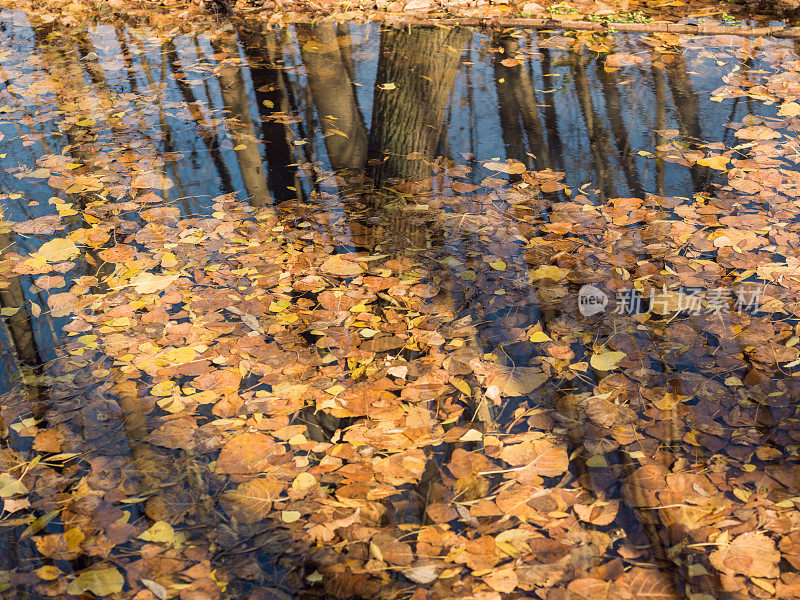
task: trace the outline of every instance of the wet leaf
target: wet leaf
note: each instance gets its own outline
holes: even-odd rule
[[[131,187],[139,189],[146,189],[169,190],[174,186],[174,182],[168,177],[160,172],[153,171],[140,174],[132,178],[131,183]]]
[[[74,258],[79,255],[79,250],[75,243],[71,240],[58,238],[44,243],[39,249],[36,256],[49,263],[69,260]]]
[[[0,473],[0,498],[9,498],[18,494],[24,494],[28,492],[27,487],[19,480],[8,473]]]
[[[503,163],[491,161],[484,164],[484,167],[489,170],[496,171],[508,174],[519,174],[523,173],[527,170],[524,163],[513,159],[509,159]]]
[[[569,270],[555,266],[547,265],[543,265],[529,272],[529,276],[533,281],[537,281],[541,279],[550,279],[554,281],[559,281],[565,278],[569,272]]]
[[[255,523],[265,518],[271,511],[273,501],[280,495],[284,488],[282,483],[260,477],[241,484],[234,490],[228,490],[221,495],[220,502],[225,512],[241,523]]]
[[[181,276],[177,274],[159,275],[146,272],[142,272],[131,278],[130,285],[134,286],[134,290],[138,293],[143,294],[150,294],[159,292],[165,289]]]
[[[716,155],[703,158],[697,160],[697,165],[708,167],[717,170],[726,171],[729,160],[728,158],[723,156]]]
[[[357,263],[352,261],[346,260],[337,255],[335,255],[330,257],[322,264],[320,268],[324,273],[338,277],[354,277],[362,274],[364,269]]]
[[[756,125],[754,126],[747,127],[737,130],[734,134],[736,138],[751,140],[769,140],[781,137],[780,133],[768,127],[760,125]]]
[[[777,578],[780,572],[778,566],[781,556],[775,545],[774,541],[763,533],[757,532],[745,532],[733,539],[729,545],[721,547],[710,554],[710,560],[712,565],[724,573],[733,574],[742,574],[750,577]]]
[[[138,536],[138,538],[148,542],[165,544],[170,545],[173,543],[175,535],[173,527],[169,524],[163,521],[159,521],[155,523],[147,530]]]
[[[600,371],[610,371],[616,369],[620,361],[621,361],[627,356],[624,352],[604,350],[591,355],[590,362],[592,367]]]
[[[124,579],[121,573],[114,567],[107,568],[88,570],[81,573],[67,586],[67,593],[77,595],[87,591],[92,593],[96,596],[101,597],[120,592],[124,585]]]

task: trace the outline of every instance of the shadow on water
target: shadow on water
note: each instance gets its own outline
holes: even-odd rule
[[[710,155],[708,140],[732,143],[728,122],[745,122],[754,111],[748,101],[714,102],[710,97],[737,60],[735,53],[716,58],[678,45],[661,54],[636,37],[593,39],[574,49],[574,39],[548,32],[397,29],[327,23],[163,41],[146,32],[101,26],[76,37],[52,26],[33,30],[19,16],[5,15],[0,53],[2,158],[0,202],[7,225],[0,232],[0,264],[14,264],[52,238],[69,236],[90,250],[63,258],[58,274],[7,268],[1,291],[2,470],[21,477],[38,455],[47,466],[28,482],[53,492],[30,507],[8,504],[1,521],[0,587],[8,597],[35,598],[67,594],[56,578],[32,574],[43,565],[71,574],[107,558],[137,580],[179,583],[200,597],[398,596],[410,582],[381,568],[347,571],[354,565],[387,558],[361,539],[328,553],[288,528],[231,521],[217,503],[226,484],[211,465],[235,419],[260,428],[259,398],[324,373],[328,389],[367,390],[370,361],[393,366],[375,376],[383,393],[420,403],[421,427],[439,431],[414,482],[382,494],[374,527],[417,528],[432,525],[475,539],[509,528],[498,506],[510,484],[528,486],[528,502],[506,515],[540,529],[557,561],[516,554],[520,589],[547,598],[573,597],[547,593],[584,577],[619,582],[631,568],[658,573],[663,598],[745,597],[746,583],[714,574],[701,550],[718,514],[737,535],[758,519],[754,505],[732,508],[731,499],[773,492],[779,502],[798,495],[796,454],[798,431],[792,420],[797,381],[755,346],[766,339],[787,341],[798,321],[788,308],[778,313],[657,312],[656,303],[675,300],[646,292],[678,269],[680,285],[721,289],[749,280],[758,266],[737,267],[730,254],[715,263],[715,246],[690,245],[689,236],[735,206],[723,172],[680,157]],[[265,345],[227,347],[252,362],[273,362],[275,349],[305,357],[307,368],[252,369],[225,397],[231,408],[170,404],[147,387],[157,380],[186,388],[213,360],[162,372],[122,360],[109,348],[190,340],[204,301],[211,315],[201,326],[229,336],[231,314],[250,316],[303,306],[310,315],[301,336],[251,325]],[[290,241],[259,276],[290,283],[275,299],[287,305],[251,313],[253,296],[217,297],[222,281],[192,262],[191,235],[202,245],[208,219],[249,218],[248,208]],[[180,258],[196,284],[209,289],[208,300],[170,289],[160,304],[108,310],[109,318],[144,325],[137,333],[104,321],[96,365],[79,368],[75,341],[92,328],[60,302],[119,289],[124,268],[165,272]],[[285,414],[285,429],[300,424],[311,442],[293,457],[308,464],[376,414],[321,409],[312,402]],[[499,443],[535,430],[566,447],[569,468],[517,476],[497,466]],[[311,280],[318,250],[365,258],[387,282],[351,280],[352,296],[335,295]],[[170,549],[156,566],[131,552],[129,523],[168,521],[197,548],[194,555]],[[584,316],[577,311],[576,293],[581,284],[597,284],[611,298],[634,288],[646,299],[637,309]],[[175,185],[145,198],[113,186],[114,176],[129,168],[170,178]],[[205,428],[204,448],[159,444],[163,417]],[[374,334],[358,300],[396,324],[410,310],[415,333]],[[342,507],[353,506],[362,482],[354,471],[329,479]],[[724,482],[726,460],[746,465],[728,480],[734,495],[707,506]],[[621,68],[609,68],[593,45],[639,57]],[[693,223],[683,247],[669,248],[664,241],[684,221]],[[111,254],[121,243],[139,248],[129,263]],[[74,162],[82,183],[58,174],[64,161]],[[356,383],[331,376],[331,364],[346,365]],[[437,598],[459,592],[456,584],[436,582]],[[430,539],[422,545],[441,562],[448,553]],[[177,580],[188,555],[196,557],[195,573]],[[111,127],[94,138],[86,115]],[[290,273],[278,261],[306,251]],[[218,567],[232,579],[226,591],[214,581]],[[69,542],[75,528],[84,529],[92,543]],[[143,585],[140,598],[159,597],[161,588]],[[20,164],[47,171],[22,178]],[[279,244],[265,233],[253,248]],[[767,205],[760,220],[775,222]]]

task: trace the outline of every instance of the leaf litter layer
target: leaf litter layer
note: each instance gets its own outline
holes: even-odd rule
[[[2,396],[4,448],[0,451],[3,543],[17,552],[0,575],[5,596],[102,596],[136,598],[286,597],[287,593],[396,598],[790,598],[800,595],[800,514],[798,510],[798,268],[797,176],[798,60],[788,47],[763,40],[719,44],[739,60],[767,60],[772,70],[732,71],[712,97],[781,106],[774,117],[751,116],[732,125],[733,143],[701,143],[665,129],[651,157],[723,177],[718,189],[685,197],[657,195],[608,199],[595,189],[568,189],[565,173],[498,159],[483,165],[495,174],[472,185],[466,179],[473,167],[414,153],[404,158],[434,175],[377,191],[309,164],[304,169],[340,185],[273,205],[227,193],[214,198],[207,213],[188,217],[171,198],[167,165],[182,158],[164,151],[145,132],[168,119],[227,129],[236,148],[249,142],[241,121],[194,104],[161,102],[159,92],[86,94],[82,71],[61,51],[65,36],[41,41],[41,64],[6,42],[1,54],[9,83],[4,114],[21,124],[54,122],[70,143],[62,154],[44,152],[13,175],[52,187],[51,213],[8,225],[0,267],[7,324],[21,360],[25,348],[19,322],[49,316],[69,335],[57,358],[24,371],[27,384]],[[610,71],[636,66],[641,52],[617,52],[591,38],[556,36],[551,45],[593,44]],[[620,310],[581,315],[575,295],[584,284],[627,302]],[[647,40],[663,56],[707,41],[669,36]],[[12,305],[24,280],[47,292],[47,304]],[[210,72],[221,78],[237,70],[238,53],[220,54]]]

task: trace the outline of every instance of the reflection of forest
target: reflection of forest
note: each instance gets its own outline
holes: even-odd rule
[[[498,252],[511,268],[529,269],[513,227],[489,242],[481,229],[497,223],[465,219],[449,230],[444,219],[410,218],[395,201],[402,182],[424,182],[438,173],[460,148],[453,147],[453,134],[497,110],[497,135],[486,146],[535,170],[567,167],[569,152],[591,155],[590,182],[608,198],[618,194],[642,197],[647,190],[664,193],[669,177],[689,179],[697,191],[708,189],[709,172],[695,168],[689,173],[658,163],[654,177],[647,177],[648,164],[633,151],[644,143],[630,116],[643,107],[631,102],[621,74],[607,72],[587,54],[561,53],[543,47],[540,61],[531,59],[539,39],[496,34],[488,41],[494,51],[489,72],[498,105],[470,93],[466,102],[458,96],[464,88],[462,62],[474,39],[468,30],[381,29],[373,91],[363,94],[352,40],[346,27],[323,24],[297,26],[298,46],[283,32],[248,33],[243,48],[231,37],[192,47],[201,58],[245,55],[247,69],[223,63],[203,86],[188,84],[191,66],[182,63],[187,48],[170,41],[153,54],[121,31],[116,31],[125,64],[122,87],[131,92],[164,84],[168,95],[154,104],[159,127],[149,151],[155,156],[185,151],[189,158],[179,165],[159,166],[174,179],[183,217],[207,211],[197,198],[239,189],[255,208],[295,200],[318,210],[336,208],[324,216],[333,244],[397,256],[432,247],[430,272],[440,281],[440,292],[419,308],[430,316],[448,312],[465,332],[463,356],[475,358],[497,349],[503,367],[528,366],[536,350],[520,333],[535,325],[549,331],[559,316],[526,281],[513,281],[516,307],[496,309],[494,295],[481,293],[434,262],[448,253],[473,257]],[[148,510],[176,519],[195,509],[201,522],[208,499],[200,478],[166,481],[175,468],[168,452],[142,441],[150,433],[135,388],[117,389],[126,418],[122,431],[146,489],[166,488],[151,498]],[[700,103],[693,93],[685,60],[677,59],[667,69],[653,68],[652,128],[665,129],[672,123],[687,140],[703,139]],[[95,50],[86,37],[75,48],[57,50],[40,39],[42,59],[70,72],[74,95],[107,96],[111,84],[100,66],[80,58]],[[585,425],[575,400],[597,384],[591,373],[539,399],[554,406],[567,429],[571,455],[588,443]],[[462,443],[448,443],[436,452],[397,522],[422,523],[428,502],[445,501],[436,485],[440,467]],[[25,308],[6,321],[11,346],[21,366],[39,367],[42,361],[36,343],[37,322]],[[620,494],[620,480],[591,474],[581,453],[571,464],[584,488],[605,498]],[[496,430],[502,415],[476,390],[464,422],[482,421],[487,431]],[[181,146],[181,126],[168,116],[168,106],[175,98],[188,104],[194,123],[192,148]],[[322,442],[347,423],[308,410],[309,435]],[[31,281],[17,276],[0,294],[0,307],[25,306]],[[557,70],[571,74],[565,93],[573,102],[568,106],[548,87]],[[564,193],[550,193],[532,203],[543,215],[570,198]],[[641,542],[648,536],[660,559],[662,542],[648,520],[631,534]],[[97,269],[82,268],[101,278],[111,272],[98,256],[102,244],[89,254]],[[210,113],[223,110],[230,118],[220,132]],[[167,327],[153,322],[145,333],[158,340]],[[72,150],[72,158],[91,165],[92,156]],[[0,235],[3,250],[15,244],[12,233]],[[325,192],[324,180],[334,181],[340,196]],[[622,452],[609,452],[621,468],[628,467]],[[648,506],[634,498],[623,498],[631,509]],[[584,345],[576,342],[571,350],[586,353]],[[639,332],[630,344],[647,342]],[[194,164],[214,172],[207,178]],[[80,141],[66,135],[70,147]],[[301,66],[305,78],[295,76]]]

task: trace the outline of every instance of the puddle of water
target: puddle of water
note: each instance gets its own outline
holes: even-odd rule
[[[103,26],[76,36],[5,14],[0,52],[3,153],[2,307],[6,326],[0,339],[5,507],[0,585],[10,597],[56,596],[124,587],[123,595],[177,593],[183,598],[320,594],[388,597],[413,584],[441,595],[521,591],[545,598],[584,597],[602,581],[624,597],[655,586],[664,598],[773,597],[795,588],[798,477],[796,266],[795,169],[791,137],[772,143],[773,131],[795,131],[764,98],[777,94],[788,102],[794,78],[771,77],[791,56],[791,42],[583,37],[584,45],[554,32],[394,29],[329,24],[165,41],[148,32]],[[579,310],[579,290],[606,310]],[[72,574],[103,567],[100,585]]]

